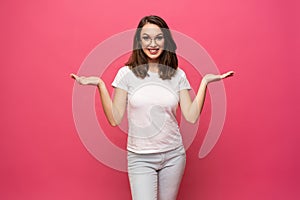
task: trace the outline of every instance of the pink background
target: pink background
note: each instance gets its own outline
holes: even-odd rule
[[[74,83],[69,77],[70,73],[77,72],[84,59],[95,46],[112,35],[135,27],[142,16],[153,14],[159,15],[165,19],[171,28],[192,37],[206,49],[216,63],[221,72],[233,69],[236,73],[235,77],[225,81],[227,96],[227,113],[225,125],[219,141],[211,153],[202,160],[197,157],[210,118],[210,102],[208,97],[203,114],[197,137],[187,152],[187,164],[178,199],[229,200],[253,200],[300,199],[299,123],[300,102],[299,82],[299,11],[299,1],[266,0],[241,1],[237,0],[197,1],[186,0],[178,2],[173,0],[143,2],[138,0],[124,1],[74,1],[66,0],[28,1],[7,0],[0,3],[1,27],[1,90],[0,181],[0,199],[70,199],[74,200],[89,199],[107,199],[111,200],[130,199],[130,195],[127,174],[108,168],[93,157],[82,144],[75,128],[72,113],[72,91]],[[107,133],[112,141],[118,145],[125,147],[126,135],[107,127],[113,134]],[[182,58],[180,62],[189,77],[193,74]],[[117,70],[127,57],[113,65],[113,70]],[[99,102],[95,103],[101,118],[102,113]],[[109,74],[104,79],[110,81],[115,74]],[[197,80],[191,79],[191,84],[197,88]]]

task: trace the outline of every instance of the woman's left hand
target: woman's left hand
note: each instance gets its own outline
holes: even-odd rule
[[[101,83],[101,79],[99,77],[91,76],[87,77],[83,76],[78,76],[74,74],[70,74],[71,77],[76,80],[79,84],[84,85],[96,85],[96,86],[100,84]]]
[[[229,77],[233,76],[234,72],[235,71],[231,71],[227,72],[223,74],[220,75],[210,74],[205,75],[202,80],[203,81],[207,84],[212,82],[221,80],[226,78]]]

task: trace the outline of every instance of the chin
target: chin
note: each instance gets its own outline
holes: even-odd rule
[[[160,55],[157,56],[147,55],[149,59],[150,60],[155,61],[156,59],[157,61]]]

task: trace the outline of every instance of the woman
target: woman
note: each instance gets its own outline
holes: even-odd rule
[[[112,100],[104,83],[99,77],[86,77],[70,74],[78,83],[85,85],[96,85],[98,88],[103,108],[107,119],[112,126],[119,125],[127,108],[129,125],[127,146],[128,154],[128,173],[133,200],[151,200],[155,199],[164,200],[175,200],[177,195],[182,176],[184,171],[186,158],[181,136],[176,118],[176,110],[179,104],[183,115],[188,122],[195,123],[201,112],[205,98],[207,85],[212,82],[234,75],[232,71],[221,75],[208,74],[203,77],[197,94],[192,102],[189,92],[190,85],[183,70],[178,67],[178,62],[176,52],[176,45],[173,39],[168,26],[164,20],[157,16],[146,16],[139,22],[134,38],[133,51],[125,67],[120,68],[112,84],[114,88],[114,97]]]

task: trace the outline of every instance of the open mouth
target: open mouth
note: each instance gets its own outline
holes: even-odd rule
[[[148,48],[148,52],[149,51],[151,55],[155,55],[159,52],[159,48]]]

